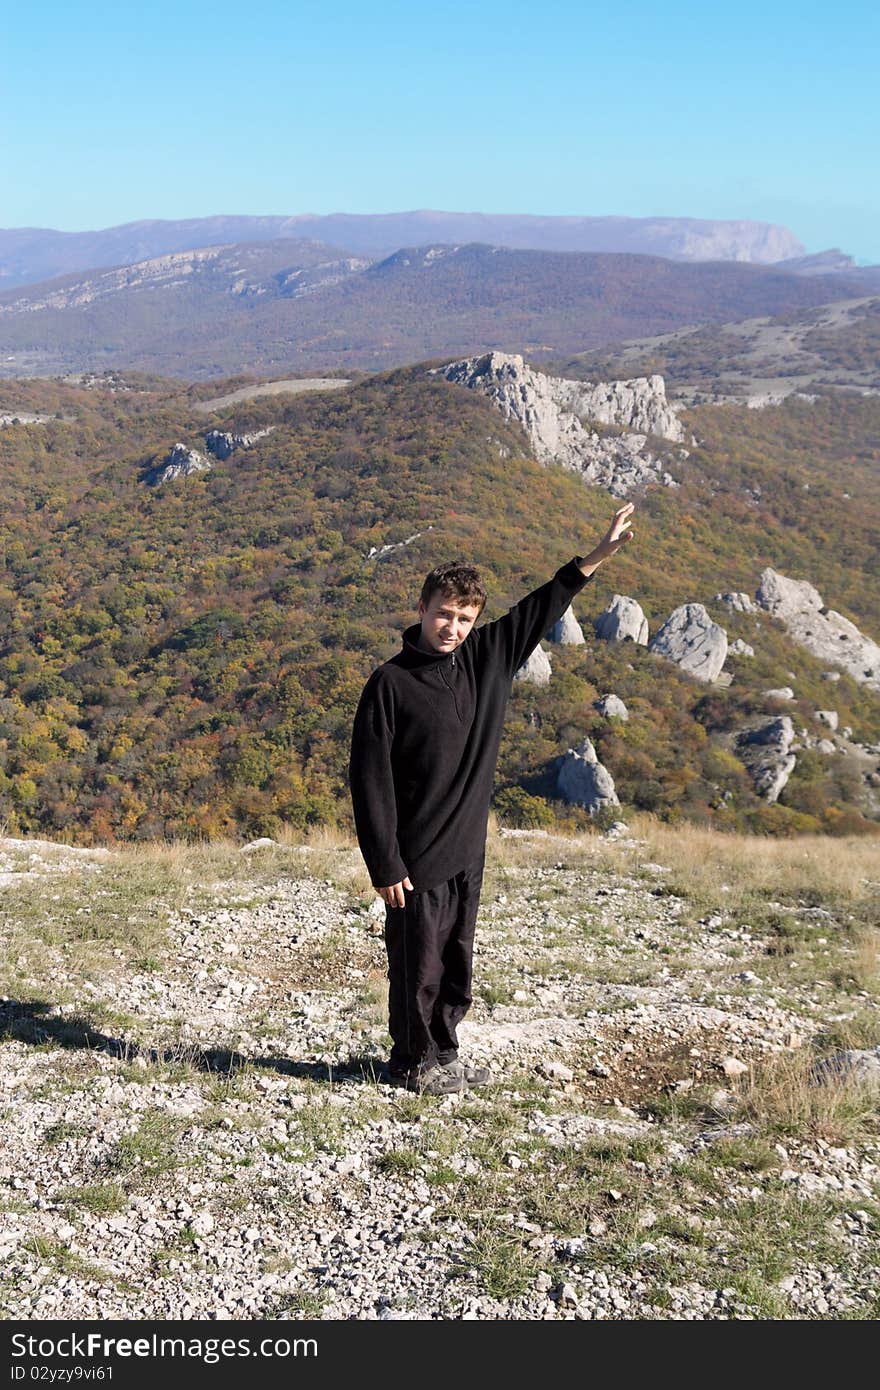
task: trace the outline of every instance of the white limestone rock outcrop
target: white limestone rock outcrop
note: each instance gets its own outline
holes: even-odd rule
[[[646,447],[649,434],[680,443],[684,437],[682,425],[666,398],[664,381],[661,376],[595,384],[553,377],[528,368],[520,355],[491,351],[478,357],[462,359],[435,370],[453,382],[488,396],[507,419],[515,419],[526,432],[536,458],[543,463],[555,462],[582,474],[586,482],[607,487],[613,496],[624,497],[649,481],[676,487],[676,481]],[[583,423],[583,419],[621,429],[620,435],[602,435]]]
[[[790,579],[768,567],[762,573],[756,596],[756,603],[782,622],[793,639],[808,649],[821,660],[833,662],[841,667],[859,683],[875,690],[880,690],[880,646],[862,633],[852,622],[833,610],[826,608],[821,595],[809,582]]]
[[[642,608],[636,600],[628,596],[614,594],[611,602],[596,619],[594,624],[597,637],[603,640],[616,641],[630,640],[641,645],[646,645],[648,641],[649,627]]]
[[[620,804],[615,790],[613,778],[604,765],[599,762],[593,744],[589,738],[585,738],[577,750],[569,749],[562,760],[557,777],[557,791],[566,804],[583,806],[592,816],[605,807]]]
[[[825,725],[833,731],[837,731],[839,723],[839,713],[835,710],[817,710],[815,714],[815,718]]]
[[[157,463],[147,475],[147,482],[152,486],[159,486],[168,482],[211,470],[212,464],[204,455],[180,442],[176,442],[164,459]]]
[[[259,440],[270,434],[277,427],[271,426],[244,435],[213,429],[204,437],[207,450],[220,460],[224,460],[240,449],[249,449]]]
[[[775,802],[788,780],[796,764],[795,754],[790,751],[794,738],[794,726],[790,716],[783,714],[742,732],[737,738],[737,752],[752,776],[756,791],[770,803]]]
[[[560,645],[585,645],[585,638],[581,627],[570,606],[565,611],[561,618],[554,624],[547,635],[547,639]]]
[[[755,604],[747,593],[739,591],[719,593],[714,595],[714,601],[723,603],[733,611],[748,613],[755,611]]]
[[[750,644],[739,638],[737,638],[729,647],[729,653],[732,655],[741,656],[747,658],[753,658],[755,654],[754,649]]]
[[[514,676],[514,680],[544,686],[550,683],[552,672],[550,654],[539,644],[524,663],[519,667]]]
[[[649,644],[649,650],[674,662],[690,674],[706,682],[714,681],[720,673],[727,655],[728,645],[726,631],[711,619],[704,605],[697,603],[687,603],[674,610]]]
[[[600,714],[607,718],[615,718],[626,722],[629,718],[628,710],[623,700],[615,694],[609,693],[594,702],[594,706]]]
[[[787,687],[769,688],[764,690],[762,694],[767,698],[784,701],[790,701],[794,699],[794,692],[793,688],[786,686]]]
[[[652,376],[592,384],[571,379],[547,377],[552,386],[554,398],[575,415],[605,425],[620,427],[637,434],[651,435],[681,443],[684,439],[684,429],[676,413],[667,401],[664,378],[658,374]]]

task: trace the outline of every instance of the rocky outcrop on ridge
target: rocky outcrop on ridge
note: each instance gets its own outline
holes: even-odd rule
[[[809,582],[789,579],[768,567],[762,573],[756,596],[756,603],[782,622],[791,637],[809,650],[821,660],[830,661],[842,667],[859,683],[875,690],[880,690],[880,646],[862,634],[852,622],[833,610],[826,608],[821,595]]]
[[[666,400],[665,385],[663,376],[653,375],[649,377],[592,384],[569,379],[548,377],[554,399],[573,414],[604,425],[618,426],[637,434],[651,434],[677,442],[684,441],[684,429],[676,413]]]
[[[640,604],[632,597],[614,594],[611,602],[595,620],[596,636],[603,640],[616,641],[630,640],[641,645],[646,645],[648,641],[648,623]]]
[[[661,376],[594,384],[549,376],[527,367],[520,355],[490,352],[478,357],[462,359],[437,370],[448,380],[487,395],[507,419],[515,419],[525,429],[536,458],[543,463],[555,462],[582,474],[587,482],[607,487],[613,496],[624,497],[646,482],[678,485],[662,464],[646,447],[648,434],[679,442],[685,437],[679,419],[666,400],[664,380]],[[605,437],[583,423],[582,417],[626,432]]]
[[[729,646],[729,654],[749,658],[753,658],[755,654],[754,648],[742,639],[738,638]]]
[[[649,650],[675,662],[684,670],[707,683],[713,681],[720,675],[728,650],[727,635],[723,628],[713,622],[704,606],[698,603],[687,603],[675,609],[649,644]]]
[[[583,631],[570,606],[558,621],[553,625],[548,634],[548,640],[561,645],[585,645],[585,640]]]
[[[147,482],[152,486],[159,486],[165,483],[190,476],[197,473],[211,471],[212,465],[204,455],[180,442],[176,442],[163,460],[156,465],[147,475]]]
[[[794,737],[794,726],[790,716],[782,714],[740,734],[737,740],[737,752],[749,771],[758,794],[765,797],[768,802],[774,803],[788,781],[797,759],[790,750]]]
[[[589,738],[585,738],[577,750],[569,749],[561,762],[557,779],[557,789],[560,795],[568,804],[583,806],[592,816],[605,807],[619,804],[612,776],[604,765],[599,762],[594,746]]]
[[[519,667],[514,676],[514,680],[544,686],[550,683],[552,672],[550,654],[539,644],[524,663]]]
[[[270,426],[248,434],[236,434],[213,429],[204,437],[207,450],[220,460],[224,460],[237,450],[242,449],[248,449],[260,439],[270,434],[277,427]]]

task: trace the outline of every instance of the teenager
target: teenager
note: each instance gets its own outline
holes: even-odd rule
[[[488,1071],[465,1066],[458,1058],[457,1026],[471,1005],[473,940],[482,878],[489,807],[504,716],[514,674],[598,568],[631,537],[632,502],[617,510],[605,535],[589,555],[568,561],[549,581],[519,601],[504,616],[479,628],[474,626],[486,602],[486,591],[476,567],[459,561],[440,565],[425,578],[418,606],[419,621],[404,632],[401,651],[374,671],[364,687],[354,720],[349,775],[358,842],[373,885],[386,905],[385,937],[389,983],[390,1075],[397,1083],[426,1094],[448,1094],[487,1082]]]

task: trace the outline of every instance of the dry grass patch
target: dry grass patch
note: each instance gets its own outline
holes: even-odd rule
[[[784,839],[723,833],[692,826],[668,826],[648,816],[634,816],[630,823],[633,835],[648,842],[645,847],[621,849],[636,868],[646,853],[673,870],[668,888],[700,904],[723,906],[732,913],[759,899],[774,898],[811,905],[840,905],[854,912],[877,903],[880,892],[880,846],[872,838],[804,836]]]
[[[865,927],[855,933],[852,956],[848,964],[848,976],[853,986],[858,990],[875,995],[880,992],[880,930],[874,927]]]
[[[754,1064],[740,1085],[739,1094],[741,1116],[766,1133],[792,1136],[802,1140],[821,1139],[828,1143],[840,1145],[859,1141],[878,1133],[877,1089],[832,1066],[823,1069],[811,1052],[800,1051],[776,1055]]]
[[[513,836],[490,830],[487,846],[487,886],[516,887],[521,876],[540,866],[561,865],[567,869],[590,869],[611,875],[625,873],[642,878],[644,863],[658,863],[670,871],[661,878],[651,874],[651,881],[667,895],[685,898],[696,912],[720,910],[731,917],[746,920],[775,900],[803,908],[821,906],[852,918],[853,928],[875,925],[880,915],[880,844],[872,838],[805,836],[783,839],[727,833],[690,825],[668,825],[645,813],[628,815],[630,837],[617,842],[595,833],[565,836],[534,832]],[[504,877],[511,872],[515,878],[507,884]]]

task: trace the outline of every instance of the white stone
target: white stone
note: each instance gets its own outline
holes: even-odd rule
[[[547,639],[561,645],[585,645],[585,640],[583,631],[570,606],[551,629]]]
[[[611,840],[620,839],[629,834],[629,827],[624,821],[615,820],[607,829],[604,833],[604,838]]]
[[[710,1103],[715,1110],[722,1112],[731,1109],[735,1101],[733,1093],[728,1090],[722,1088],[718,1088],[712,1092],[710,1099]]]
[[[212,466],[209,460],[197,451],[189,448],[184,443],[176,442],[161,462],[155,465],[147,476],[147,481],[155,487],[180,478],[185,478],[198,473],[210,471]]]
[[[741,1060],[733,1056],[727,1056],[722,1061],[721,1066],[724,1073],[728,1078],[736,1078],[746,1074],[749,1070],[748,1065]]]
[[[806,647],[822,661],[831,661],[844,669],[859,683],[873,689],[880,689],[880,646],[862,634],[854,624],[840,614],[824,607],[822,596],[810,583],[786,578],[769,567],[763,571],[756,597],[757,603],[780,620],[792,638]]]
[[[623,701],[615,694],[609,693],[593,703],[598,712],[607,718],[616,718],[626,722],[629,718],[627,707]]]
[[[747,593],[739,591],[719,593],[714,595],[714,601],[723,603],[733,611],[749,613],[755,611],[755,605]]]
[[[568,804],[581,805],[592,815],[604,807],[619,804],[612,776],[604,766],[599,762],[591,741],[586,737],[577,750],[569,749],[562,761],[557,778],[557,789],[560,795]]]
[[[539,644],[524,663],[519,667],[514,676],[514,680],[544,686],[550,683],[552,671],[550,654]]]
[[[640,645],[646,645],[648,641],[648,623],[641,607],[637,601],[631,597],[615,594],[611,602],[595,620],[596,635],[602,640],[621,641],[629,639]]]
[[[730,654],[751,658],[755,655],[754,648],[743,640],[738,637],[729,647]]]
[[[873,1087],[880,1087],[880,1046],[873,1049],[858,1049],[844,1050],[817,1061],[813,1069],[813,1075],[816,1080],[827,1083],[832,1083],[841,1079],[850,1080]]]
[[[712,621],[704,605],[697,603],[687,603],[675,609],[649,644],[649,650],[673,661],[687,672],[706,682],[714,681],[721,671],[727,655],[728,644],[725,630]]]
[[[838,712],[834,710],[816,710],[816,719],[823,723],[833,731],[838,730],[839,717]]]
[[[543,1062],[538,1065],[538,1071],[547,1078],[567,1082],[572,1081],[574,1077],[573,1071],[563,1063],[556,1061]]]
[[[260,439],[270,434],[276,427],[271,426],[246,434],[236,434],[212,429],[205,437],[206,447],[217,459],[224,460],[234,452],[240,449],[247,450]]]
[[[737,738],[737,751],[751,773],[758,794],[766,797],[768,802],[775,802],[788,780],[796,764],[795,755],[789,751],[794,738],[794,727],[790,716],[784,715],[768,720],[753,728],[743,731]]]

